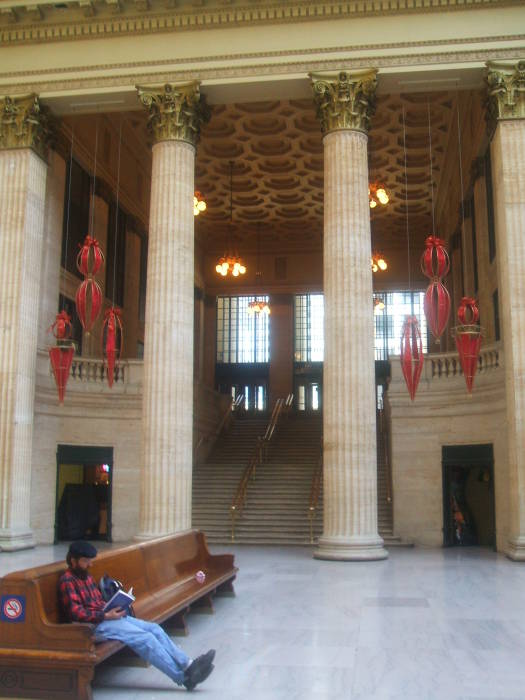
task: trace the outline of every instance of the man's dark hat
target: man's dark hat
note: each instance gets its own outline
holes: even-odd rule
[[[68,553],[71,557],[78,558],[84,557],[91,558],[95,558],[97,555],[97,550],[90,542],[79,540],[81,541],[75,541],[71,543],[69,549]]]

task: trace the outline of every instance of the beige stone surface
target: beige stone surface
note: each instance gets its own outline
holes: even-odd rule
[[[47,165],[29,149],[0,151],[0,258],[5,266],[4,274],[0,275],[0,550],[33,546],[34,542],[30,527],[30,501],[31,457],[40,281],[40,272],[44,231],[44,211]]]
[[[324,137],[325,187],[324,266],[325,322],[325,355],[323,380],[324,470],[323,502],[324,506],[324,528],[315,557],[333,559],[376,559],[388,556],[377,531],[377,493],[374,356],[371,350],[373,344],[372,277],[370,262],[370,223],[368,197],[367,136],[359,131],[335,130]]]
[[[147,538],[184,530],[191,527],[192,438],[194,264],[193,253],[193,197],[195,149],[183,141],[163,141],[153,146],[153,163],[150,217],[145,340],[143,416],[144,458],[141,485],[141,513],[139,537]]]
[[[523,264],[525,257],[524,223],[525,219],[525,120],[499,121],[491,146],[492,167],[497,243],[497,260],[502,330],[505,352],[505,382],[507,402],[509,483],[510,503],[510,534],[507,552],[511,558],[525,561],[525,331],[523,316],[523,300],[525,296],[525,276]]]
[[[443,546],[443,493],[442,446],[478,444],[493,444],[494,454],[495,509],[497,549],[502,552],[506,545],[509,527],[509,506],[505,391],[503,383],[504,369],[500,366],[485,366],[476,374],[472,396],[468,395],[463,376],[458,373],[456,353],[448,353],[448,370],[443,362],[440,377],[430,355],[426,356],[422,375],[415,399],[411,402],[402,373],[399,358],[392,357],[392,377],[386,398],[391,416],[391,458],[393,489],[394,534],[418,545]],[[493,346],[498,349],[499,363],[504,364],[500,346]]]

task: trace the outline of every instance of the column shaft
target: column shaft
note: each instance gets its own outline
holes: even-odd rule
[[[505,358],[505,373],[508,429],[508,448],[510,515],[510,539],[507,553],[512,559],[525,560],[525,329],[523,313],[523,300],[525,296],[525,242],[523,226],[525,219],[525,119],[499,122],[491,147],[494,198],[497,238],[497,257]]]
[[[0,259],[4,266],[4,272],[0,277],[0,550],[10,550],[34,546],[30,523],[31,456],[34,402],[40,278],[44,224],[44,209],[47,165],[30,148],[0,151]]]
[[[315,555],[319,558],[340,559],[373,559],[387,556],[377,532],[377,464],[375,419],[372,290],[370,221],[368,198],[367,135],[355,130],[335,130],[324,137],[324,282],[325,304],[325,355],[323,379],[324,463],[324,531]]]
[[[144,461],[142,474],[140,539],[150,538],[191,528],[192,435],[193,413],[194,230],[193,215],[193,197],[195,148],[184,141],[160,141],[153,148],[145,337],[143,416],[144,442]]]

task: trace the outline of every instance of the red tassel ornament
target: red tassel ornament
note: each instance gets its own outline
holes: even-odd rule
[[[448,274],[450,267],[450,260],[443,240],[437,237],[429,236],[425,241],[425,250],[421,258],[421,270],[429,279],[442,278]]]
[[[450,271],[450,260],[443,240],[433,236],[428,236],[425,242],[426,247],[420,262],[422,272],[430,279],[430,284],[427,289],[424,300],[424,310],[428,325],[434,337],[438,340],[445,330],[449,321],[451,303],[448,291],[442,282],[442,278]]]
[[[72,330],[71,319],[66,311],[61,311],[56,317],[55,321],[47,331],[52,333],[57,341],[57,345],[48,349],[48,351],[58,393],[59,401],[62,404],[64,400],[66,387],[70,372],[72,361],[74,354],[74,345],[70,339]]]
[[[78,270],[85,276],[95,276],[104,262],[105,258],[97,240],[88,235],[87,235],[79,251],[76,262]]]
[[[401,341],[401,349],[400,358],[402,370],[409,393],[412,401],[414,400],[422,371],[424,361],[421,334],[418,319],[414,316],[406,316],[403,327]]]
[[[457,313],[458,319],[461,325],[457,326],[454,330],[455,339],[461,365],[465,379],[468,393],[472,393],[474,379],[477,369],[480,350],[483,337],[483,333],[481,327],[476,323],[479,319],[479,311],[474,298],[468,297],[463,297]]]
[[[121,309],[113,307],[105,312],[103,327],[103,339],[105,335],[105,342],[103,342],[103,352],[105,360],[108,384],[110,388],[113,386],[115,368],[120,360],[123,346],[123,328],[121,318]]]

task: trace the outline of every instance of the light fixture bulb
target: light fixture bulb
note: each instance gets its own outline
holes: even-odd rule
[[[380,188],[376,190],[376,195],[378,199],[381,204],[386,205],[389,201],[389,197],[385,189],[384,188]]]
[[[370,208],[373,209],[377,206],[377,202],[373,199],[371,199],[369,203]]]
[[[234,267],[233,272],[232,270],[232,275],[236,277],[240,274],[239,273],[238,269]]]
[[[216,272],[220,274],[222,273],[222,265],[219,263],[217,263],[217,265],[215,267]]]
[[[380,258],[377,262],[378,267],[383,271],[387,269],[388,266],[387,265],[386,261],[382,258]]]
[[[239,266],[239,270],[240,274],[245,274],[246,272],[246,267],[242,264],[240,265]]]
[[[204,200],[200,200],[202,201],[198,202],[197,207],[200,212],[205,211],[207,207],[206,203]]]

